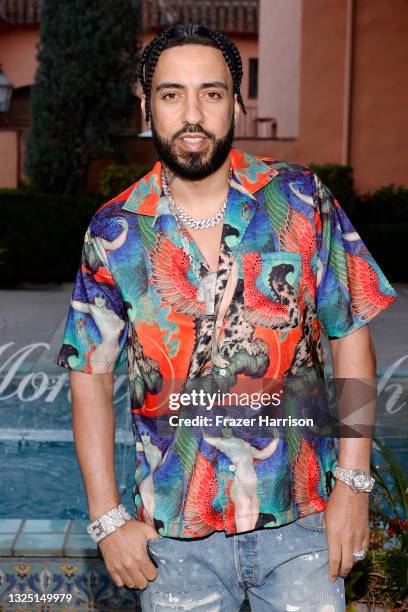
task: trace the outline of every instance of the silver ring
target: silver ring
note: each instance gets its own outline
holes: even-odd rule
[[[365,558],[367,553],[367,551],[366,550],[363,550],[359,551],[353,552],[353,558],[358,561],[359,561]]]

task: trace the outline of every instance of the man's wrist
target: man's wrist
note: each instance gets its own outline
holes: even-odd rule
[[[348,485],[354,493],[369,493],[372,489],[375,483],[375,478],[370,474],[369,470],[367,471],[360,468],[347,468],[337,465],[334,471],[334,476],[336,480],[342,481]]]
[[[107,502],[105,501],[95,504],[89,504],[88,514],[91,521],[95,521],[98,517],[106,513],[114,507],[118,506],[121,502],[119,497]]]
[[[92,539],[97,543],[124,525],[128,521],[132,519],[131,515],[127,511],[123,504],[121,503],[112,508],[107,512],[99,516],[87,526],[87,530]]]

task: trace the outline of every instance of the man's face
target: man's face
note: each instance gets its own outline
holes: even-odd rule
[[[201,179],[211,174],[221,166],[227,158],[232,145],[235,121],[239,112],[239,106],[233,95],[233,84],[230,72],[221,52],[217,48],[190,44],[165,50],[160,56],[153,75],[151,93],[151,126],[154,144],[162,161],[176,174],[186,179],[195,180]],[[141,105],[144,111],[144,99]]]

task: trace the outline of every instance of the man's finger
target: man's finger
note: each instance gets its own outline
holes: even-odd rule
[[[147,581],[142,571],[139,569],[134,568],[132,571],[127,570],[122,573],[122,577],[125,583],[129,588],[133,588],[142,589],[147,586]]]
[[[342,554],[341,550],[341,546],[339,538],[328,537],[329,566],[329,578],[333,581],[337,579],[341,562]]]
[[[355,561],[353,557],[353,550],[360,550],[352,539],[348,539],[344,541],[343,540],[340,573],[341,576],[346,577],[351,570]]]
[[[158,572],[157,568],[151,560],[147,553],[145,554],[139,565],[141,571],[147,580],[154,580],[157,578]]]
[[[113,581],[117,587],[122,587],[124,586],[124,582],[119,574],[115,572],[110,572],[110,575]]]

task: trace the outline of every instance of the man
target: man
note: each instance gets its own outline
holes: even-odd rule
[[[139,74],[144,92],[142,103],[160,159],[149,174],[97,210],[88,227],[58,363],[71,370],[73,424],[76,448],[87,491],[90,518],[107,568],[116,584],[141,589],[142,610],[238,610],[247,592],[253,610],[345,610],[344,577],[369,547],[368,503],[371,438],[340,438],[312,437],[293,427],[283,437],[253,435],[250,428],[221,429],[162,426],[169,413],[167,399],[171,390],[193,388],[196,381],[222,380],[225,390],[262,380],[320,379],[323,365],[319,328],[329,336],[336,378],[375,379],[375,359],[367,322],[395,300],[395,293],[325,184],[308,168],[268,158],[261,159],[232,148],[235,121],[244,105],[240,93],[242,66],[238,49],[223,33],[191,25],[172,27],[157,36],[143,51]],[[106,514],[120,503],[114,470],[113,372],[128,357],[132,426],[136,442],[135,519],[117,508],[112,519]],[[336,466],[365,473],[352,472],[333,476]]]

